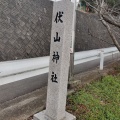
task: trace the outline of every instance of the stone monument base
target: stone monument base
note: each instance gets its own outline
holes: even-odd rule
[[[50,118],[49,119],[46,115],[45,117],[45,111],[42,111],[42,112],[35,114],[33,120],[54,120]],[[76,117],[71,114],[67,112],[66,113],[66,117],[63,119],[61,120],[76,120]]]

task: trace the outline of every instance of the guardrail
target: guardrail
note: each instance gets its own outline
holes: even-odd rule
[[[46,73],[48,73],[49,69],[49,56],[45,56],[47,57],[41,57],[28,59],[18,60],[4,62],[0,62],[0,85],[2,85],[13,82],[21,80],[27,78],[35,76]],[[107,48],[92,50],[80,52],[76,52],[74,58],[74,65],[80,64],[97,59],[100,59],[100,67],[101,71],[103,69],[104,57],[115,54],[119,53],[119,52],[116,47],[110,47],[112,48]]]

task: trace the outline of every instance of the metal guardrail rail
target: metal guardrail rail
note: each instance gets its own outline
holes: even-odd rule
[[[41,57],[28,59],[16,60],[4,62],[0,62],[0,85],[2,85],[17,81],[27,78],[36,76],[41,74],[48,73],[49,69],[49,56],[45,56],[47,57]],[[81,64],[90,61],[98,59],[100,59],[100,67],[101,71],[103,69],[104,57],[115,54],[119,53],[119,52],[116,47],[110,47],[112,48],[107,48],[91,50],[87,51],[80,52],[76,52],[74,58],[75,58],[74,63],[74,65]]]

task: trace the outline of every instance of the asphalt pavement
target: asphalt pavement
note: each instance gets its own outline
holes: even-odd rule
[[[48,73],[40,75],[33,77],[29,78],[19,81],[4,85],[0,86],[0,104],[13,99],[22,95],[24,95],[31,92],[41,88],[47,85],[48,77]],[[75,65],[74,70],[74,74],[82,73],[82,72],[91,70],[92,69],[98,66],[99,66],[100,62],[100,60],[99,59],[95,59],[97,60],[93,60],[82,64]],[[109,62],[117,60],[120,56],[120,54],[118,58],[118,55],[114,55],[106,57],[105,58],[105,64],[107,64]]]

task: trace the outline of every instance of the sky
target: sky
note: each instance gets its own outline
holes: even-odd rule
[[[62,1],[60,0],[50,0],[53,1]],[[75,0],[71,0],[73,3]],[[77,0],[75,1],[79,2],[79,0]]]

